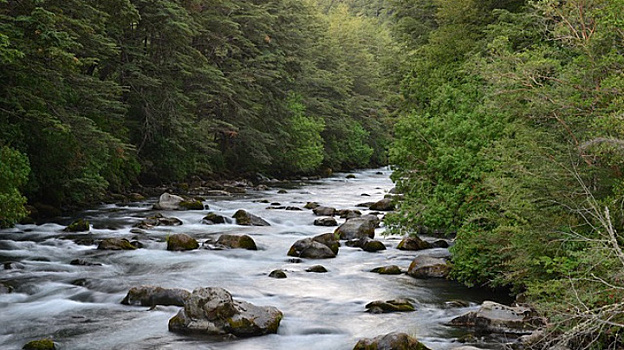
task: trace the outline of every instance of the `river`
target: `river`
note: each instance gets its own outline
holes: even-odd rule
[[[64,349],[228,349],[234,350],[277,349],[343,350],[352,349],[358,339],[399,331],[412,335],[434,350],[451,349],[463,345],[457,341],[466,331],[444,325],[453,317],[477,309],[481,301],[499,298],[481,290],[468,289],[451,281],[435,279],[420,280],[404,275],[381,275],[368,272],[375,267],[394,264],[406,270],[413,258],[419,254],[447,256],[448,250],[439,248],[415,252],[396,250],[400,237],[382,237],[383,226],[375,234],[389,249],[375,253],[343,246],[335,259],[293,261],[286,254],[290,246],[299,239],[331,231],[335,228],[313,226],[314,216],[310,210],[296,211],[269,208],[265,200],[285,206],[303,207],[309,200],[340,209],[357,209],[357,203],[381,200],[393,186],[388,168],[357,171],[354,179],[346,179],[345,174],[289,187],[285,193],[278,193],[279,187],[228,197],[208,197],[205,202],[213,212],[230,217],[237,209],[244,209],[267,220],[271,227],[246,227],[233,224],[205,225],[200,222],[208,211],[163,211],[162,215],[180,218],[184,224],[176,227],[157,227],[139,235],[130,232],[134,224],[156,212],[151,209],[155,199],[127,205],[105,205],[77,214],[92,222],[90,233],[69,234],[62,231],[74,218],[61,218],[54,223],[23,225],[0,231],[0,260],[6,267],[0,271],[0,281],[15,288],[12,293],[0,294],[0,349],[20,349],[27,341],[49,337]],[[171,305],[153,308],[120,305],[129,288],[140,285],[151,285],[192,290],[201,286],[223,287],[236,298],[258,305],[275,306],[285,314],[277,334],[247,339],[219,339],[178,335],[167,331],[168,320],[180,309]],[[226,233],[251,235],[258,246],[258,251],[202,249],[184,252],[167,252],[165,240],[171,233],[187,233],[201,241]],[[415,301],[416,311],[405,313],[373,314],[365,312],[365,305],[371,301],[410,297]],[[145,246],[135,251],[97,251],[97,241],[109,237],[137,237]],[[483,339],[477,346],[484,348],[500,348],[495,339]],[[317,264],[326,266],[328,273],[309,273],[304,269]],[[269,278],[268,273],[281,268],[288,274],[286,279]],[[471,303],[469,307],[451,307],[446,303],[451,300],[461,300]],[[76,258],[102,265],[78,266],[69,264]]]

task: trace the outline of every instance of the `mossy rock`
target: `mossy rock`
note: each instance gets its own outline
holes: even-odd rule
[[[349,174],[344,178],[349,179],[354,179],[357,177],[353,174]]]
[[[180,208],[182,208],[188,210],[204,210],[204,205],[201,201],[197,200],[186,200],[179,203]]]
[[[374,301],[369,303],[365,306],[368,311],[372,313],[379,313],[402,312],[408,312],[415,311],[414,307],[410,300],[404,299],[393,299],[395,300],[379,301]]]
[[[237,249],[258,250],[255,242],[250,236],[246,235],[238,235],[224,234],[219,237],[216,243],[219,245],[229,248]]]
[[[416,339],[404,333],[391,333],[371,339],[361,339],[352,350],[379,350],[383,349],[402,350],[431,350]]]
[[[315,265],[306,269],[306,272],[321,273],[325,273],[329,271],[324,267],[325,266],[320,265]]]
[[[397,275],[402,273],[401,269],[396,265],[390,265],[388,266],[378,267],[371,270],[371,272],[387,275]]]
[[[205,224],[225,224],[226,222],[226,218],[213,212],[209,212],[203,219],[202,222]]]
[[[136,250],[137,248],[131,242],[124,238],[123,239],[117,238],[108,238],[101,241],[98,246],[97,250]]]
[[[50,339],[41,339],[39,340],[34,340],[29,342],[22,347],[23,350],[53,350],[57,349],[54,342]]]
[[[81,218],[77,220],[76,220],[66,227],[63,231],[68,232],[80,232],[89,231],[90,229],[90,224],[88,220],[85,220]]]
[[[199,248],[199,244],[197,240],[190,236],[186,234],[181,233],[172,235],[167,238],[167,250],[172,251],[182,251],[193,250]]]
[[[386,246],[380,241],[374,240],[367,240],[363,243],[361,248],[365,251],[370,252],[375,252],[383,250],[386,250]]]
[[[268,276],[272,278],[282,279],[287,277],[286,273],[282,270],[278,269],[279,270],[273,270]]]
[[[314,209],[320,206],[320,204],[316,202],[307,202],[307,204],[303,207],[306,209]]]

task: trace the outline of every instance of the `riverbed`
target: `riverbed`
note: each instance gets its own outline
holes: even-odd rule
[[[384,225],[376,230],[376,237],[389,249],[374,253],[343,245],[335,259],[297,261],[286,255],[290,246],[299,239],[332,231],[336,228],[313,226],[315,217],[311,210],[268,209],[268,207],[302,207],[313,200],[325,206],[370,212],[356,204],[381,200],[393,186],[388,168],[355,171],[355,178],[346,179],[346,174],[338,174],[326,179],[286,185],[275,184],[264,190],[249,190],[244,194],[226,197],[207,197],[204,203],[210,210],[168,211],[153,211],[154,198],[129,204],[108,204],[48,223],[36,225],[19,225],[12,229],[0,230],[0,260],[5,268],[0,271],[0,282],[13,288],[11,293],[0,294],[0,349],[19,349],[31,339],[51,338],[64,349],[216,349],[237,350],[272,349],[349,350],[360,338],[373,337],[391,332],[403,332],[414,336],[433,350],[453,349],[462,345],[458,340],[466,335],[466,331],[444,325],[453,318],[476,309],[483,300],[496,300],[501,298],[482,290],[466,288],[454,282],[440,279],[416,279],[406,275],[381,275],[369,272],[373,268],[386,265],[397,265],[405,270],[417,255],[448,256],[448,249],[437,248],[420,251],[402,251],[395,248],[402,237],[383,235]],[[168,321],[180,308],[175,306],[139,307],[119,304],[129,289],[141,285],[153,285],[170,288],[223,287],[237,299],[259,305],[276,307],[285,313],[277,334],[245,339],[217,338],[178,335],[167,330]],[[258,251],[201,249],[183,252],[166,251],[166,238],[173,233],[186,233],[201,241],[214,240],[224,233],[249,235],[256,241]],[[239,209],[244,209],[267,220],[272,226],[248,227],[234,224],[206,225],[201,220],[210,211],[230,218]],[[386,300],[407,297],[413,300],[417,311],[404,313],[374,314],[366,313],[365,304],[375,300]],[[157,213],[181,219],[184,225],[173,227],[156,227],[139,234],[131,232],[134,224]],[[110,237],[137,239],[144,247],[133,251],[97,251],[97,241]],[[78,216],[89,220],[92,226],[88,233],[67,233],[62,230]],[[502,348],[498,339],[476,339],[473,344],[481,348]],[[319,264],[324,265],[328,273],[308,273],[305,268]],[[288,274],[286,279],[269,278],[268,273],[280,268]],[[448,305],[453,299],[468,302],[470,306],[460,307]],[[69,263],[80,258],[94,266],[77,266]]]

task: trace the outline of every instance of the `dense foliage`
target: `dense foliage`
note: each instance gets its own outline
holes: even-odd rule
[[[357,15],[342,3],[325,10],[315,1],[285,0],[274,1],[188,0],[24,1],[0,0],[0,146],[7,146],[26,156],[32,170],[23,190],[29,199],[59,205],[88,202],[100,198],[107,191],[122,191],[138,182],[155,184],[182,181],[194,175],[251,175],[257,172],[282,176],[384,164],[389,131],[385,121],[388,114],[388,83],[381,63],[395,51],[390,33],[373,18]],[[21,202],[21,193],[13,202]]]
[[[622,181],[624,133],[622,115],[624,98],[624,2],[616,0],[535,1],[410,0],[393,2],[396,36],[409,46],[409,71],[402,84],[403,105],[390,160],[396,167],[394,178],[406,198],[400,203],[400,213],[386,220],[394,231],[416,233],[425,231],[456,236],[453,249],[453,277],[469,285],[509,286],[538,304],[553,320],[552,335],[543,342],[558,341],[574,349],[587,346],[621,348],[620,335],[624,326],[622,270],[624,259],[621,248],[624,222]],[[424,20],[416,22],[409,20],[415,16]]]

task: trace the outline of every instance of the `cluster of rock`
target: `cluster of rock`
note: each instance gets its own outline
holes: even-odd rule
[[[258,336],[277,332],[283,313],[274,307],[262,307],[233,299],[231,294],[223,288],[211,287],[198,288],[191,292],[183,289],[148,286],[131,287],[121,304],[152,307],[159,305],[183,307],[169,322],[169,331],[186,334],[229,335],[240,337]],[[297,240],[290,248],[286,255],[299,259],[321,259],[336,258],[343,240],[348,247],[357,247],[369,253],[387,249],[381,241],[375,240],[375,230],[381,223],[376,213],[363,215],[361,211],[348,209],[340,210],[310,202],[304,206],[320,218],[314,219],[314,225],[327,227],[338,226],[333,232]],[[480,308],[449,321],[450,326],[466,327],[477,332],[527,334],[544,325],[544,321],[530,308],[518,306],[512,307],[485,301]],[[415,278],[447,278],[451,266],[445,259],[422,255],[414,258],[406,271],[395,265],[377,267],[370,272],[389,275],[406,274]],[[369,339],[360,339],[353,350],[382,349],[394,350],[403,349],[427,350],[428,348],[416,339],[404,333],[392,333]],[[244,210],[239,210],[230,219],[212,212],[207,213],[202,222],[210,225],[232,223],[248,226],[271,226],[267,221]],[[177,196],[164,192],[154,208],[160,210],[203,210],[208,208],[201,199]],[[239,249],[258,250],[255,241],[248,235],[223,234],[215,241],[205,241],[202,246],[211,249]],[[398,299],[373,301],[364,306],[369,313],[407,312],[415,311],[413,300],[399,298]],[[178,233],[167,237],[167,251],[184,251],[198,249],[201,243],[188,234]],[[440,240],[431,243],[416,237],[405,237],[396,247],[400,250],[416,251],[426,249],[448,247],[448,241]],[[139,229],[149,229],[159,226],[173,226],[182,225],[182,221],[157,214],[141,221],[135,227]],[[107,238],[99,243],[98,249],[121,250],[132,250],[140,247],[140,243],[122,238]],[[390,211],[395,209],[394,201],[389,197],[376,202],[364,203],[360,205],[375,211]],[[78,220],[64,230],[71,232],[89,231],[90,226],[87,220]],[[277,269],[268,274],[273,278],[287,278],[285,270]],[[327,268],[316,264],[305,271],[320,273],[327,272]],[[270,209],[283,209],[292,210],[274,203]],[[335,216],[347,220],[339,226]],[[93,265],[87,262],[78,262],[74,265]]]

